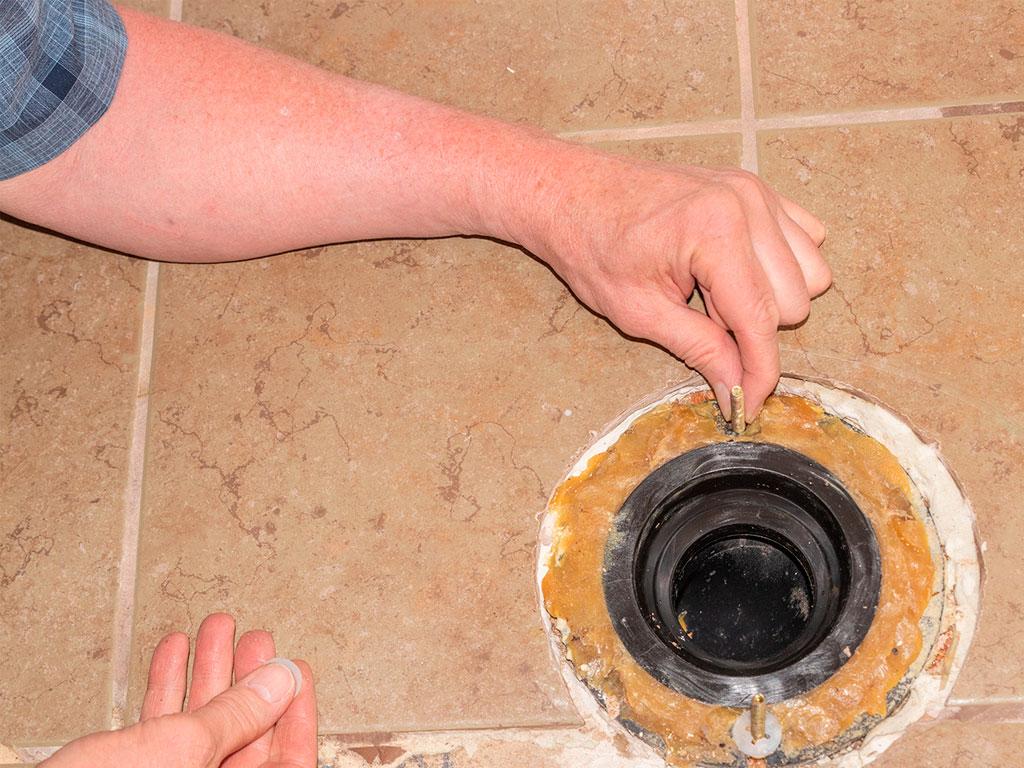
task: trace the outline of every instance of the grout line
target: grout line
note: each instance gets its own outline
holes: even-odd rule
[[[1017,113],[1024,112],[1024,102],[994,102],[955,106],[935,106],[895,108],[846,112],[766,117],[749,119],[754,131],[824,127],[930,120]],[[636,140],[736,133],[743,133],[746,126],[744,118],[715,121],[667,123],[660,125],[567,131],[557,134],[560,138],[586,142]]]
[[[1024,695],[1013,695],[1009,696],[998,696],[978,698],[949,699],[946,706],[974,707],[981,706],[1006,705],[1004,704],[1024,706]]]
[[[124,511],[122,537],[114,620],[111,657],[111,729],[125,728],[128,705],[128,691],[130,683],[131,655],[141,518],[142,497],[155,331],[155,320],[160,268],[160,262],[147,261],[142,320],[140,332],[136,394],[123,507]],[[168,0],[168,19],[181,22],[184,0]]]
[[[754,95],[752,53],[750,30],[749,5],[748,0],[735,0],[735,6],[740,92],[740,119],[742,139],[742,167],[752,173],[758,173],[757,138],[757,130]]]
[[[502,733],[517,734],[572,732],[579,732],[586,730],[586,723],[582,721],[578,723],[553,723],[521,724],[504,726],[500,725],[484,725],[477,727],[472,726],[449,728],[401,729],[378,732],[318,731],[318,738],[322,741],[330,741],[359,744],[383,734],[393,741],[417,738],[447,737],[464,739]]]
[[[156,304],[160,266],[158,262],[148,262],[147,267],[138,360],[138,374],[126,484],[124,495],[124,516],[113,629],[111,673],[111,724],[114,729],[124,727],[127,710],[131,649],[141,515],[141,507],[155,327]]]
[[[716,121],[670,123],[658,125],[578,130],[561,132],[555,135],[563,139],[579,140],[588,143],[604,141],[612,141],[640,139],[671,138],[685,136],[696,136],[735,133],[741,132],[741,121],[735,118]]]
[[[948,702],[948,715],[942,718],[967,724],[972,723],[988,724],[1007,723],[1024,723],[1024,699],[1009,697],[999,697],[1012,699],[1007,701],[993,700],[988,701],[982,700],[971,703],[956,704]]]
[[[790,128],[799,128],[892,122],[898,122],[935,119],[943,117],[943,107],[924,107],[883,109],[838,113],[827,113],[798,116],[785,116],[762,118],[756,121],[758,130],[768,130]]]

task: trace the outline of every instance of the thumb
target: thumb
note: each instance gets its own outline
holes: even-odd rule
[[[657,306],[656,322],[645,335],[668,350],[704,376],[714,392],[725,419],[730,418],[730,405],[729,394],[732,386],[740,383],[743,371],[738,348],[734,340],[723,328],[701,312],[666,299]]]
[[[296,665],[288,659],[274,658],[201,707],[193,711],[190,716],[199,721],[214,742],[217,758],[210,764],[219,765],[224,758],[254,741],[273,727],[288,707],[301,688],[302,676]]]

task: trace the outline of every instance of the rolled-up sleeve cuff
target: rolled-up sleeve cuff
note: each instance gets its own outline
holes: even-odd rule
[[[0,4],[0,180],[7,179],[41,166],[64,152],[92,127],[105,113],[114,97],[127,50],[127,37],[123,23],[116,10],[105,0],[3,0]]]

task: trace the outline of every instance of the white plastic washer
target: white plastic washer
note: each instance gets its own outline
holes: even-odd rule
[[[780,747],[782,736],[781,723],[771,712],[767,712],[765,718],[765,736],[755,741],[752,736],[750,728],[751,715],[749,710],[743,712],[737,719],[732,728],[731,734],[738,749],[749,757],[758,758],[764,758],[774,753]]]

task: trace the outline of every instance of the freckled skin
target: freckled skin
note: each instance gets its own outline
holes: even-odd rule
[[[739,710],[710,706],[681,695],[658,683],[633,661],[616,634],[605,607],[601,577],[604,551],[612,520],[631,490],[652,470],[685,451],[730,438],[716,426],[716,409],[706,393],[695,393],[688,402],[666,404],[637,419],[608,451],[592,458],[583,474],[562,483],[553,497],[551,510],[557,515],[549,570],[542,583],[546,607],[553,618],[565,619],[573,635],[565,645],[578,668],[587,663],[586,681],[618,706],[622,715],[665,740],[667,762],[676,766],[733,761],[729,731]],[[871,629],[851,659],[827,682],[805,694],[770,708],[783,724],[783,746],[788,754],[831,741],[863,714],[885,715],[887,693],[901,680],[921,651],[922,635],[918,625],[932,593],[934,567],[924,525],[911,499],[910,481],[894,456],[874,439],[853,430],[809,401],[795,396],[771,397],[743,440],[772,442],[797,450],[829,468],[841,480],[873,525],[882,557],[881,597]]]

